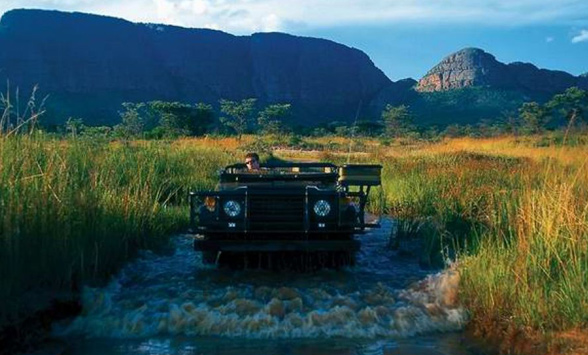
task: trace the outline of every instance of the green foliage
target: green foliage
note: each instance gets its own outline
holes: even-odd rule
[[[518,112],[515,110],[504,110],[498,119],[498,124],[502,125],[502,133],[518,135],[520,128],[520,122]]]
[[[69,117],[65,125],[66,132],[73,137],[76,137],[81,134],[84,128],[83,119],[79,118],[77,118]]]
[[[545,130],[546,126],[550,119],[549,111],[545,107],[541,105],[536,102],[525,102],[519,109],[519,116],[522,123],[522,128],[524,132],[534,134],[540,133]]]
[[[153,101],[148,103],[150,108],[158,117],[161,129],[164,136],[169,137],[173,137],[185,135],[195,136],[204,134],[213,122],[214,118],[214,114],[211,106],[206,104],[201,103],[194,106],[187,104],[176,102]]]
[[[343,137],[348,136],[352,136],[353,135],[353,131],[352,128],[345,125],[340,126],[334,127],[334,132],[337,136],[341,136]]]
[[[83,131],[83,136],[98,140],[101,139],[107,139],[111,137],[113,133],[113,129],[112,127],[104,126],[84,126]]]
[[[569,126],[581,126],[588,123],[588,92],[587,92],[576,87],[572,87],[567,89],[564,93],[555,95],[546,105],[547,108],[562,116],[567,121]]]
[[[239,102],[227,100],[220,100],[220,111],[228,116],[220,118],[221,123],[227,127],[235,131],[240,140],[243,134],[249,129],[252,124],[252,119],[253,113],[257,99],[252,98],[242,100]]]
[[[419,125],[425,126],[435,124],[443,128],[450,124],[458,124],[462,126],[467,124],[474,125],[482,119],[498,119],[504,111],[515,111],[529,98],[521,92],[480,87],[470,87],[461,89],[436,92],[422,92],[417,94],[415,98],[407,101],[413,112],[418,118]],[[532,99],[542,103],[549,98],[542,95],[533,95]]]
[[[453,137],[458,137],[463,135],[463,130],[461,126],[457,124],[450,124],[452,125],[448,125],[442,133],[445,136],[455,138]]]
[[[126,102],[122,104],[124,111],[119,112],[122,122],[114,128],[117,136],[127,138],[140,137],[146,129],[146,123],[148,115],[148,105],[144,103],[134,103]]]
[[[28,302],[26,297],[37,294],[49,296],[68,292],[84,283],[105,279],[140,248],[153,248],[166,241],[169,234],[184,229],[188,223],[187,198],[189,190],[213,189],[217,182],[216,173],[218,167],[236,161],[237,157],[217,147],[181,146],[164,142],[150,142],[114,144],[86,139],[52,140],[41,136],[14,136],[8,137],[0,136],[0,246],[0,327],[13,316],[22,315],[38,306],[35,302]]]
[[[123,103],[124,110],[119,113],[122,120],[121,124],[115,126],[114,131],[115,136],[125,138],[136,138],[140,137],[149,138],[157,138],[187,136],[198,136],[207,132],[214,119],[214,112],[211,105],[200,103],[193,105],[177,102],[152,101],[147,103]]]
[[[384,127],[382,123],[369,120],[359,120],[356,124],[355,134],[362,136],[369,137],[375,137],[380,135],[383,131]]]
[[[281,134],[287,131],[287,126],[284,121],[287,119],[290,113],[291,105],[289,104],[274,104],[268,106],[263,110],[259,113],[258,120],[258,124],[261,128],[261,134]]]
[[[405,134],[412,129],[411,123],[412,119],[412,115],[409,110],[409,107],[405,105],[393,106],[388,104],[382,113],[381,117],[383,124],[385,128],[385,134],[394,137],[398,137]]]

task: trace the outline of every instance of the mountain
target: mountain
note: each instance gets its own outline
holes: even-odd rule
[[[542,93],[553,94],[563,91],[572,86],[578,86],[582,88],[588,88],[588,81],[583,77],[577,77],[562,71],[540,69],[529,63],[516,62],[507,64],[497,61],[494,56],[478,48],[465,48],[446,57],[426,74],[418,83],[416,90],[423,92],[443,91],[471,87],[486,87],[494,89],[513,90],[529,93]]]
[[[391,90],[390,87],[398,87],[400,82],[393,83],[379,92],[372,104],[373,115],[382,111],[387,103],[408,105],[417,119],[417,124],[423,126],[435,125],[443,127],[453,123],[466,124],[474,124],[484,121],[496,121],[506,116],[512,116],[524,102],[535,101],[542,103],[550,99],[553,95],[575,85],[588,90],[588,79],[585,75],[577,77],[562,71],[540,69],[532,64],[518,62],[507,64],[497,61],[494,56],[478,48],[465,48],[446,57],[417,82],[413,82],[412,89],[405,91]]]
[[[466,48],[447,56],[418,81],[410,78],[394,82],[387,78],[362,51],[324,39],[301,37],[280,33],[257,33],[250,36],[236,36],[219,31],[204,29],[192,29],[163,25],[134,23],[115,18],[88,14],[35,10],[14,10],[5,13],[0,20],[0,91],[6,94],[8,80],[14,98],[15,88],[19,88],[21,103],[27,101],[26,92],[38,83],[37,100],[46,95],[48,112],[43,118],[45,125],[63,124],[69,117],[82,118],[87,125],[118,124],[121,103],[157,100],[210,103],[218,110],[219,99],[237,100],[254,97],[258,99],[258,108],[273,103],[292,103],[292,122],[298,125],[314,125],[335,121],[353,122],[356,116],[360,119],[378,119],[386,105],[408,105],[418,120],[417,124],[445,126],[452,123],[476,123],[482,120],[495,120],[507,112],[514,112],[526,101],[544,102],[552,96],[572,86],[588,89],[588,78],[585,74],[577,77],[562,71],[540,69],[529,63],[503,63],[482,49]]]
[[[118,121],[117,113],[124,101],[170,100],[188,102],[206,102],[217,106],[219,98],[237,100],[252,97],[258,98],[260,106],[271,103],[291,102],[297,123],[308,125],[333,119],[352,120],[359,106],[367,106],[380,90],[393,84],[363,52],[328,40],[295,36],[279,33],[259,33],[248,36],[235,36],[219,31],[203,29],[191,29],[162,25],[132,23],[121,19],[87,14],[36,10],[13,10],[3,14],[0,24],[0,84],[8,79],[12,88],[19,87],[21,94],[36,84],[40,86],[40,94],[49,94],[48,106],[50,123],[61,124],[70,116],[81,117],[89,124],[112,124]]]

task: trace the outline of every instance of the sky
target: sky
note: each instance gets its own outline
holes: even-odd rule
[[[0,13],[17,8],[29,8],[84,12],[119,17],[135,22],[161,23],[188,27],[217,29],[237,35],[247,35],[257,32],[283,32],[295,35],[326,38],[364,51],[381,70],[392,80],[410,77],[418,79],[448,54],[466,47],[478,47],[494,55],[499,61],[507,63],[517,61],[530,62],[541,68],[563,70],[575,75],[588,72],[588,0],[363,0],[114,0],[0,0]]]

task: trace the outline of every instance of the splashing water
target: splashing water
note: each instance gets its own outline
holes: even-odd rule
[[[105,288],[86,288],[83,293],[83,313],[69,324],[56,327],[56,333],[62,336],[74,336],[83,335],[89,338],[114,338],[121,339],[172,336],[187,336],[268,339],[332,338],[355,339],[404,338],[420,334],[460,330],[466,321],[466,311],[459,306],[456,298],[460,275],[451,270],[430,274],[420,268],[415,260],[401,259],[385,247],[393,221],[384,219],[381,229],[362,236],[362,248],[355,267],[340,271],[324,270],[308,274],[254,270],[224,270],[202,265],[201,254],[193,251],[189,237],[179,236],[174,238],[175,252],[170,255],[159,255],[147,252],[137,260],[129,264]]]

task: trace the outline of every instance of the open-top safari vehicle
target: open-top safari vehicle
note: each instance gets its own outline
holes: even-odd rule
[[[239,263],[251,266],[284,263],[291,259],[302,260],[306,263],[333,266],[353,264],[355,252],[360,248],[360,242],[353,237],[364,232],[367,227],[378,227],[375,223],[366,223],[365,208],[370,188],[381,184],[381,165],[344,165],[339,167],[330,163],[281,163],[263,164],[259,170],[249,172],[244,164],[236,164],[225,167],[220,173],[220,183],[216,191],[190,192],[190,217],[191,231],[194,235],[194,249],[202,251],[204,263]]]

